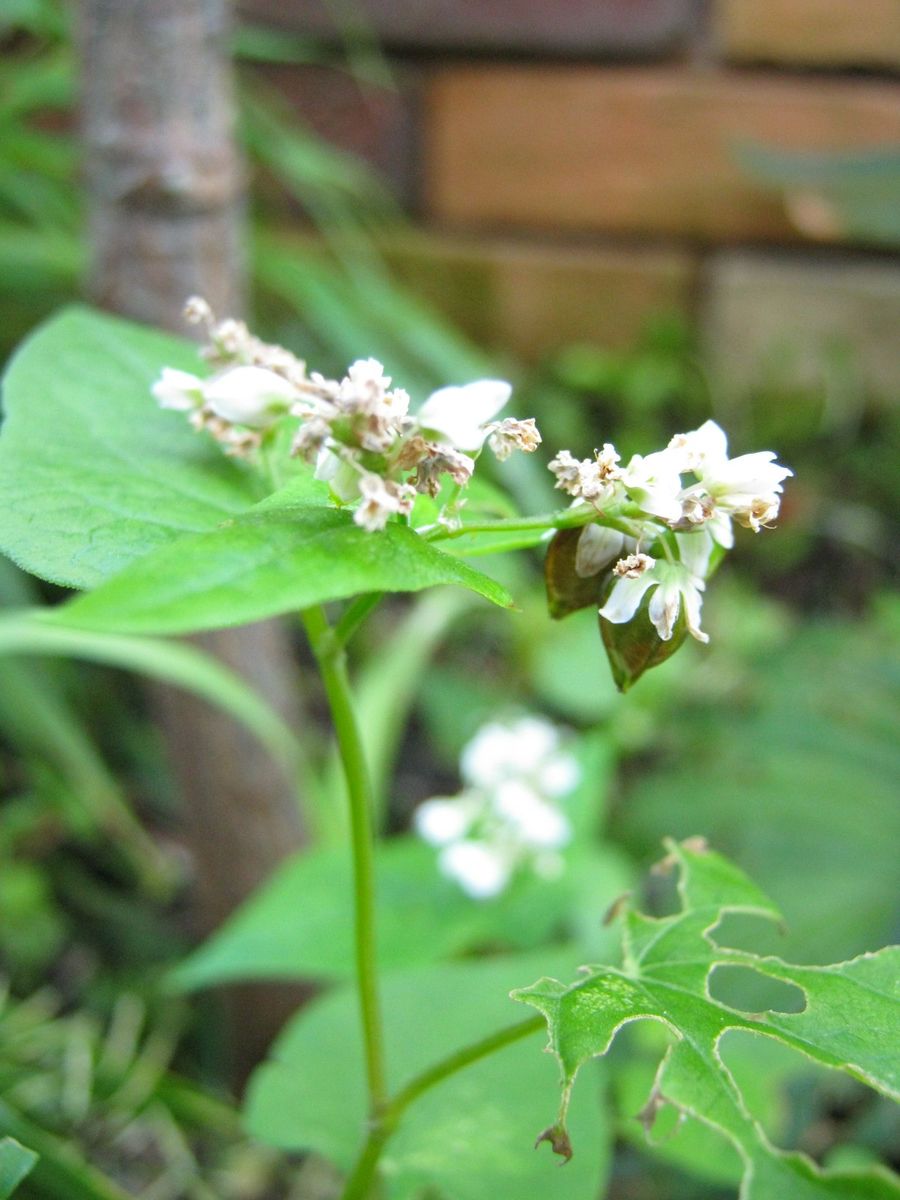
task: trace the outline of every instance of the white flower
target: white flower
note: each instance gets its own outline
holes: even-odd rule
[[[434,798],[417,807],[413,824],[423,840],[441,848],[439,863],[442,872],[456,879],[468,894],[478,899],[498,894],[521,868],[538,873],[556,874],[564,867],[558,851],[571,840],[573,827],[552,799],[571,791],[581,777],[579,763],[560,746],[560,731],[548,721],[529,714],[509,724],[494,722],[483,726],[462,752],[462,772],[468,785],[456,798]]]
[[[184,411],[189,411],[200,407],[203,402],[205,381],[199,377],[190,373],[164,366],[160,378],[152,385],[151,392],[162,408]]]
[[[728,459],[726,433],[711,419],[697,430],[675,437],[670,445],[671,452],[681,457],[684,467],[696,473],[698,483],[684,490],[682,497],[683,511],[689,520],[694,520],[708,509],[710,530],[714,539],[726,549],[733,544],[730,515],[756,532],[778,515],[783,481],[794,473],[776,462],[772,451],[755,452]]]
[[[680,471],[692,471],[698,473],[707,461],[721,461],[727,458],[727,437],[716,421],[708,420],[696,430],[673,436],[667,449],[680,461]]]
[[[701,594],[705,587],[703,579],[696,576],[683,564],[660,560],[636,576],[625,573],[615,583],[605,604],[599,611],[602,617],[614,624],[626,623],[633,618],[648,590],[655,588],[648,610],[650,619],[662,641],[670,640],[683,603],[688,630],[698,641],[707,642],[709,637],[700,629]]]
[[[429,435],[434,435],[438,440],[448,442],[457,449],[465,451],[480,450],[488,431],[484,428],[508,402],[513,388],[509,383],[497,380],[482,380],[462,386],[452,386],[439,389],[428,398],[416,415],[419,426]]]
[[[541,794],[553,798],[565,796],[574,789],[581,779],[581,768],[577,760],[570,754],[559,753],[550,757],[539,767],[535,778],[536,786]]]
[[[495,722],[483,726],[464,749],[461,758],[461,771],[463,778],[476,787],[491,789],[509,777],[526,775],[540,766],[543,760],[557,749],[559,738],[557,730],[551,723],[535,717],[525,717],[510,725]]]
[[[392,514],[408,515],[412,510],[416,495],[415,490],[412,486],[393,482],[373,473],[365,472],[360,476],[358,485],[361,502],[353,517],[355,524],[370,532],[383,530]]]
[[[413,818],[416,830],[423,839],[431,845],[442,846],[462,838],[472,823],[473,815],[472,806],[466,802],[464,797],[453,799],[436,798],[424,802],[417,807]]]
[[[440,868],[445,874],[456,880],[466,893],[475,899],[486,899],[498,895],[506,887],[512,872],[512,862],[499,848],[484,841],[474,839],[458,841],[444,847],[441,851],[438,859]]]
[[[526,784],[518,780],[507,780],[498,786],[492,797],[494,808],[523,844],[529,848],[558,849],[571,839],[571,826],[563,814],[554,806],[548,803]]]
[[[294,388],[281,376],[264,368],[255,366],[236,366],[207,381],[204,388],[204,401],[214,414],[228,421],[250,427],[264,427],[286,411],[296,396]]]
[[[634,455],[622,473],[622,481],[628,494],[647,513],[668,522],[676,522],[682,517],[682,505],[681,498],[682,486],[679,469],[679,457],[668,450],[663,450],[646,456]]]

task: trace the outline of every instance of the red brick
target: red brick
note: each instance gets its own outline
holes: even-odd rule
[[[501,229],[516,228],[593,231],[623,234],[666,234],[706,240],[790,240],[797,236],[778,194],[751,178],[739,165],[737,151],[745,143],[788,149],[825,151],[888,145],[900,141],[900,112],[896,87],[879,81],[779,77],[655,68],[463,67],[438,71],[429,87],[423,143],[427,155],[425,188],[427,209],[434,218],[457,227]]]

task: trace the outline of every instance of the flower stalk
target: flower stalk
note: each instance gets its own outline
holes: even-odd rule
[[[383,1029],[377,972],[375,913],[374,846],[372,816],[372,790],[360,732],[353,705],[343,646],[335,639],[323,609],[317,606],[303,611],[302,619],[321,673],[347,785],[353,865],[355,966],[359,1006],[363,1037],[370,1120],[377,1126],[387,1102],[387,1089]]]

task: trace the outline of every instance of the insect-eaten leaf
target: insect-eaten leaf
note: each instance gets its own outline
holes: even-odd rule
[[[721,1040],[731,1029],[772,1038],[826,1066],[840,1069],[887,1095],[900,1096],[900,1057],[895,1050],[898,1006],[894,991],[900,948],[891,948],[830,966],[796,966],[774,956],[762,956],[717,944],[711,936],[727,912],[745,912],[778,922],[779,912],[746,876],[698,839],[669,844],[668,864],[678,866],[681,909],[674,915],[653,919],[626,905],[623,912],[623,966],[588,968],[570,985],[548,977],[511,995],[539,1010],[548,1022],[549,1046],[562,1068],[562,1099],[559,1112],[546,1137],[566,1156],[570,1149],[566,1136],[566,1113],[576,1076],[583,1063],[607,1052],[620,1027],[643,1018],[663,1023],[676,1039],[661,1062],[649,1102],[638,1118],[650,1125],[663,1103],[701,1121],[730,1142],[744,1163],[743,1200],[888,1200],[899,1195],[896,1178],[881,1168],[823,1170],[804,1155],[776,1150],[747,1108],[742,1094],[721,1057]],[[743,967],[801,990],[805,1004],[801,1011],[743,1012],[715,998],[709,987],[712,973],[723,965]]]
[[[549,544],[545,561],[545,578],[549,613],[552,618],[561,619],[571,613],[590,606],[599,606],[609,572],[597,573],[586,577],[578,575],[575,566],[578,541],[583,531],[582,527],[558,530]]]
[[[601,615],[599,619],[601,635],[616,686],[620,692],[627,692],[646,671],[667,661],[684,643],[688,631],[683,606],[669,640],[661,639],[650,619],[648,611],[651,593],[647,593],[631,621],[619,624],[614,624]]]

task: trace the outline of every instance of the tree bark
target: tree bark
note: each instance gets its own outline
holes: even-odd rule
[[[242,248],[243,171],[233,138],[233,86],[227,42],[230,15],[225,0],[80,0],[79,22],[85,174],[91,254],[87,291],[94,302],[120,314],[188,334],[180,312],[188,295],[203,295],[219,315],[240,315],[244,291]],[[159,688],[153,696],[183,796],[183,835],[195,865],[197,933],[210,932],[301,840],[301,824],[293,783],[241,727],[184,693]],[[292,722],[298,719],[292,649],[284,626],[270,622],[241,629],[213,632],[196,639],[245,678]],[[271,987],[232,994],[238,1070],[243,1073],[258,1056],[297,997]]]

